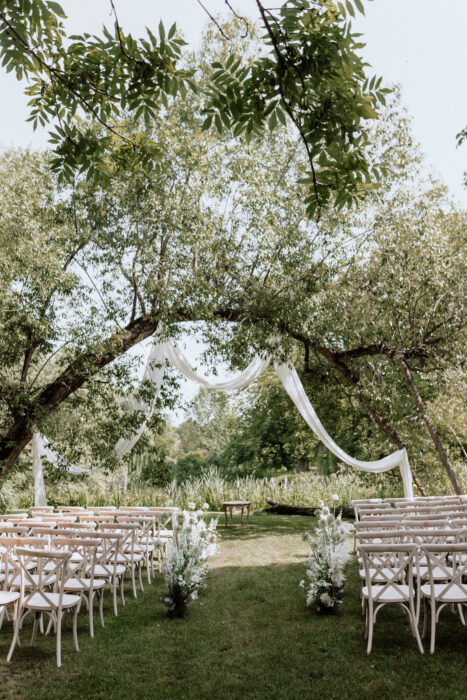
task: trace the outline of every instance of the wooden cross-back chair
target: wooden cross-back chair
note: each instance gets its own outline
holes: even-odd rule
[[[435,646],[436,628],[441,611],[448,605],[453,605],[457,607],[462,624],[465,625],[464,609],[467,604],[467,542],[462,542],[446,544],[427,544],[422,547],[422,553],[426,557],[429,582],[421,586],[420,592],[424,602],[424,615],[423,636],[425,636],[427,629],[428,612],[430,612],[431,624],[430,653],[434,653]],[[442,582],[435,572],[443,572],[444,576]]]
[[[66,566],[71,556],[69,552],[51,550],[35,549],[28,547],[17,547],[14,558],[11,552],[6,553],[8,565],[13,571],[13,575],[20,578],[20,593],[18,622],[16,626],[13,641],[7,658],[9,662],[19,638],[19,631],[27,614],[33,613],[34,620],[31,642],[32,647],[35,643],[40,618],[45,614],[49,617],[56,632],[56,653],[57,667],[61,667],[61,637],[62,617],[65,612],[70,612],[72,617],[74,649],[79,652],[77,632],[77,618],[81,600],[80,596],[65,594],[64,589],[67,570]],[[29,565],[32,560],[36,565],[36,574],[31,574]],[[45,566],[53,561],[54,567]]]
[[[10,590],[8,573],[2,575],[3,588],[0,591],[0,629],[2,629],[5,611],[10,611],[11,618],[13,622],[13,636],[12,645],[16,631],[16,627],[19,623],[19,610],[20,592],[18,591]],[[8,550],[2,549],[0,557],[2,571],[8,572],[9,570],[8,560],[9,554]]]
[[[133,596],[137,598],[136,583],[136,572],[138,572],[141,590],[143,590],[141,567],[144,557],[142,552],[136,550],[137,537],[136,534],[139,527],[138,523],[132,522],[123,522],[117,523],[101,522],[98,526],[98,531],[119,533],[121,537],[118,556],[117,557],[118,564],[125,566],[125,569],[129,571],[132,583]],[[123,605],[125,605],[124,591],[122,585],[121,592]]]
[[[124,602],[123,582],[126,571],[126,566],[118,562],[120,547],[122,536],[119,532],[99,530],[86,533],[86,539],[91,539],[98,541],[94,569],[94,579],[103,579],[108,585],[112,594],[114,613],[117,617],[118,613],[117,593],[119,584],[121,589],[122,602]]]
[[[101,625],[104,626],[103,607],[103,594],[106,583],[105,579],[95,578],[95,569],[98,549],[100,542],[96,539],[86,539],[82,537],[59,537],[52,540],[53,549],[68,551],[71,555],[67,565],[67,574],[64,586],[64,592],[79,595],[85,602],[88,609],[90,636],[94,638],[94,597],[97,596],[99,603],[99,613]]]
[[[413,566],[417,545],[409,543],[399,544],[388,544],[369,544],[360,546],[365,573],[365,585],[362,589],[362,593],[365,603],[365,609],[367,648],[367,653],[371,652],[374,626],[378,612],[386,605],[393,604],[400,606],[408,616],[412,634],[416,639],[419,650],[423,654],[423,648],[416,623],[415,604],[415,592],[413,576]]]
[[[144,514],[136,513],[128,514],[117,515],[117,523],[135,523],[139,526],[135,533],[136,542],[135,543],[135,552],[143,554],[147,574],[148,583],[151,584],[151,576],[154,572],[154,554],[155,550],[154,537],[154,517]],[[143,590],[141,578],[140,579],[141,590]]]

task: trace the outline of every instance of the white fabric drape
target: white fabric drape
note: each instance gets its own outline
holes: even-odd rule
[[[399,450],[377,461],[363,461],[353,458],[338,446],[326,431],[315,412],[305,392],[299,377],[294,367],[287,364],[275,364],[275,370],[285,389],[306,422],[325,446],[343,462],[357,469],[374,473],[380,473],[399,467],[404,487],[404,495],[408,498],[413,498],[412,477],[406,448]]]
[[[308,425],[327,448],[343,462],[357,469],[374,473],[380,473],[396,468],[400,468],[405,497],[413,499],[412,477],[407,452],[405,447],[377,461],[364,461],[353,458],[338,446],[327,432],[315,412],[305,392],[297,372],[291,363],[274,363],[275,370],[285,389]],[[255,357],[245,370],[232,379],[225,381],[215,381],[206,379],[195,371],[182,351],[170,341],[161,341],[160,336],[156,335],[151,346],[142,382],[152,384],[153,392],[156,396],[163,382],[166,359],[170,362],[186,377],[208,388],[223,391],[233,391],[243,389],[256,380],[269,365],[271,359]],[[45,491],[41,462],[41,455],[46,457],[52,464],[57,464],[59,457],[47,444],[45,440],[39,433],[35,433],[33,440],[33,465],[36,505],[45,505]],[[128,438],[120,438],[115,447],[115,452],[120,459],[132,449],[141,436],[154,409],[155,402],[136,401],[133,409],[142,413],[144,417],[138,428]],[[75,466],[71,466],[67,469],[72,473],[84,473],[95,470],[83,470]]]

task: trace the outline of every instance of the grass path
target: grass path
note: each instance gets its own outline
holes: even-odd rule
[[[160,576],[134,601],[128,594],[126,607],[114,619],[107,595],[106,628],[97,627],[95,640],[89,639],[86,616],[80,615],[80,654],[73,653],[69,621],[65,627],[61,671],[55,668],[53,638],[40,638],[34,651],[28,645],[28,629],[22,634],[23,646],[16,651],[10,666],[4,662],[11,637],[9,624],[0,631],[0,698],[121,698],[268,699],[378,698],[412,698],[456,700],[467,697],[467,633],[449,613],[442,620],[436,654],[420,656],[401,612],[385,610],[375,629],[374,652],[368,657],[365,652],[356,563],[351,564],[343,614],[339,617],[322,617],[305,608],[303,591],[297,585],[303,577],[307,548],[300,534],[314,522],[310,518],[253,515],[249,528],[220,529],[222,541],[208,580],[208,588],[192,606],[185,620],[168,620],[164,608],[158,601],[164,590]]]

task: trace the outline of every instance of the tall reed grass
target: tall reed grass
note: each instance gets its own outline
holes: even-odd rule
[[[175,505],[186,509],[190,503],[198,508],[207,503],[212,511],[220,511],[224,500],[249,500],[255,510],[267,507],[267,499],[294,505],[316,507],[321,501],[328,502],[334,492],[339,495],[339,505],[349,505],[352,498],[379,497],[402,495],[399,480],[390,480],[374,475],[370,478],[355,471],[346,471],[326,477],[314,473],[286,474],[270,478],[240,477],[233,480],[224,476],[217,468],[213,467],[182,483],[173,482],[166,488],[144,487],[131,487],[124,493],[121,489],[111,490],[109,484],[86,482],[57,484],[46,487],[48,502],[52,505],[102,506],[106,505],[127,506]],[[2,494],[0,509],[4,511],[29,507],[33,502],[33,490],[29,487],[16,490],[9,489]]]

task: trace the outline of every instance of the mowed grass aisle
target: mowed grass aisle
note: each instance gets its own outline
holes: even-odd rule
[[[349,565],[349,578],[342,617],[320,617],[305,607],[303,590],[297,587],[304,574],[307,547],[300,534],[314,525],[313,518],[253,515],[249,528],[224,529],[220,520],[221,547],[208,578],[208,586],[184,620],[169,620],[158,599],[165,592],[160,575],[135,601],[127,588],[127,604],[116,619],[111,612],[108,592],[104,630],[97,623],[95,640],[89,639],[86,613],[80,614],[80,654],[73,652],[69,619],[65,622],[61,671],[55,668],[54,638],[39,637],[35,650],[29,647],[30,626],[22,632],[22,647],[17,649],[10,665],[4,663],[11,637],[9,622],[0,631],[1,698],[262,698],[450,698],[467,698],[467,631],[447,612],[440,623],[435,655],[419,655],[402,612],[383,610],[376,625],[373,654],[366,656],[356,563]]]

